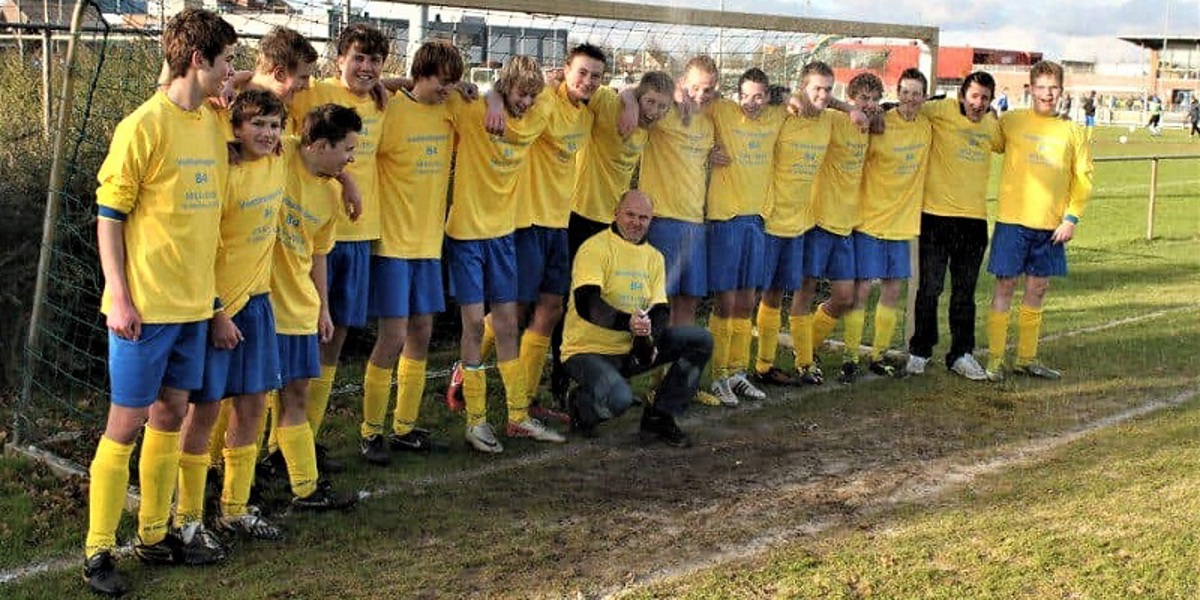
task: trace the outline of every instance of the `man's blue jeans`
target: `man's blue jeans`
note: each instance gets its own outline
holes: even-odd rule
[[[654,404],[657,410],[677,416],[682,415],[698,389],[702,372],[712,354],[712,339],[707,329],[691,326],[667,328],[655,341],[656,355],[651,363],[639,363],[628,355],[578,354],[570,357],[563,366],[578,385],[574,398],[582,425],[592,425],[619,415],[628,409],[633,400],[628,378],[665,364],[671,364],[664,378],[656,390]]]

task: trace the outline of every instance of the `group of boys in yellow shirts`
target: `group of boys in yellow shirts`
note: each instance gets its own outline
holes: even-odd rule
[[[308,83],[317,52],[296,32],[279,28],[263,39],[255,72],[235,78],[229,63],[237,33],[213,12],[191,8],[174,16],[162,33],[168,77],[162,89],[120,124],[100,173],[98,239],[104,272],[112,396],[108,422],[91,466],[85,581],[98,593],[127,591],[112,556],[134,444],[143,428],[136,556],[149,563],[206,564],[223,560],[229,550],[203,523],[203,493],[210,464],[224,463],[219,530],[275,540],[284,534],[248,505],[267,412],[273,413],[269,444],[286,466],[297,510],[345,509],[355,500],[335,493],[321,475],[316,440],[348,329],[378,318],[378,336],[364,374],[360,452],[371,463],[386,464],[391,451],[429,451],[433,442],[417,424],[434,315],[444,310],[444,289],[451,289],[463,316],[460,381],[468,445],[483,453],[503,450],[486,416],[485,356],[494,348],[508,406],[506,436],[563,442],[532,402],[570,284],[571,257],[584,240],[610,227],[617,201],[636,182],[655,205],[648,241],[664,255],[672,325],[694,323],[699,300],[712,293],[713,385],[698,401],[730,405],[766,395],[754,384],[821,383],[813,353],[842,317],[846,323],[845,382],[856,375],[865,301],[875,278],[883,282],[870,365],[882,372],[896,321],[900,281],[909,277],[908,243],[921,232],[922,212],[987,219],[982,194],[971,192],[962,210],[937,190],[975,182],[925,173],[952,173],[970,152],[1005,151],[998,219],[1004,246],[992,248],[998,292],[987,325],[992,352],[986,378],[1002,377],[1008,310],[1017,275],[1028,275],[1018,326],[1016,370],[1042,376],[1058,375],[1035,360],[1041,301],[1048,277],[1066,273],[1062,244],[1070,239],[1090,190],[1090,152],[1071,126],[1032,111],[968,119],[967,105],[949,99],[924,104],[927,83],[915,69],[900,77],[898,109],[880,115],[881,81],[862,73],[848,85],[849,104],[832,101],[833,72],[821,62],[806,66],[787,107],[767,105],[767,75],[753,68],[740,79],[736,100],[716,99],[717,66],[706,56],[690,60],[678,82],[657,71],[620,93],[599,84],[608,62],[600,49],[584,44],[570,51],[561,82],[547,87],[540,65],[526,56],[510,59],[485,100],[458,86],[465,66],[456,48],[444,42],[427,42],[413,55],[411,80],[383,80],[388,41],[370,25],[351,25],[337,39],[337,77]],[[794,369],[776,367],[782,297],[793,293],[790,324],[796,350]],[[939,118],[951,114],[988,128],[982,137],[939,136]],[[1051,67],[1034,67],[1034,88],[1051,104],[1063,77]],[[232,80],[241,91],[225,109],[209,105]],[[812,311],[817,281],[830,279],[832,298]],[[385,426],[393,372],[397,373],[397,401],[390,428]],[[757,311],[758,357],[751,363],[752,315]]]

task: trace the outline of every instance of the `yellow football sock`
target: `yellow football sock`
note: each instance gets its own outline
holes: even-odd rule
[[[85,557],[90,557],[102,550],[116,547],[115,533],[125,504],[129,477],[129,461],[134,449],[134,444],[121,444],[106,437],[101,437],[89,469],[90,479],[88,498],[89,519],[85,547]]]
[[[1021,305],[1018,312],[1016,362],[1017,366],[1027,366],[1036,360],[1038,350],[1040,330],[1042,322],[1042,309]]]
[[[397,368],[398,376],[397,402],[392,425],[394,434],[401,435],[407,434],[414,429],[419,412],[425,386],[426,366],[426,361],[413,360],[402,356],[399,360]]]
[[[224,463],[224,478],[221,504],[223,516],[239,516],[247,513],[247,505],[254,476],[257,448],[251,445],[234,448],[228,448],[223,451]]]
[[[221,452],[225,445],[225,437],[232,408],[232,404],[230,399],[227,398],[220,401],[220,408],[217,420],[214,425],[210,437],[209,447],[210,459],[209,464],[222,464]]]
[[[888,349],[892,341],[898,318],[897,309],[880,304],[876,308],[874,323],[874,338],[871,355],[871,361],[878,361],[882,359],[883,355]]]
[[[532,399],[536,393],[542,377],[550,344],[549,338],[527,329],[522,335],[519,353],[519,359],[522,366],[523,388],[528,399]],[[527,401],[527,405],[532,403]]]
[[[468,367],[463,367],[463,392],[467,416],[467,426],[471,427],[481,424],[486,421],[486,413],[487,409],[486,396],[487,391],[486,374],[484,367],[480,366]]]
[[[368,361],[366,362],[363,384],[363,420],[360,426],[360,436],[364,438],[382,434],[385,416],[388,408],[391,385],[392,372],[391,368],[381,368]]]
[[[486,361],[489,357],[495,348],[496,342],[496,334],[492,324],[491,314],[485,316],[483,332],[481,340],[480,353],[481,361]]]
[[[790,329],[793,341],[793,347],[795,355],[794,366],[798,371],[814,363],[812,338],[813,334],[813,317],[811,313],[800,315],[790,315]]]
[[[736,318],[730,320],[732,327],[732,335],[730,336],[729,365],[729,372],[744,372],[749,368],[751,352],[750,348],[753,335],[753,327],[749,318]]]
[[[521,423],[529,418],[528,411],[530,399],[525,392],[522,371],[522,367],[519,358],[498,363],[497,364],[505,390],[508,417],[508,421],[514,423]]]
[[[317,465],[314,438],[311,427],[304,423],[292,426],[277,427],[275,431],[279,441],[279,448],[283,455],[287,466],[289,478],[293,494],[298,497],[306,497],[315,491],[319,475]]]
[[[1007,331],[1009,316],[1009,312],[990,311],[986,327],[987,332],[989,353],[988,370],[997,371],[1003,367],[1007,340]]]
[[[758,338],[757,355],[755,369],[758,373],[767,373],[774,365],[777,351],[779,334],[781,327],[781,320],[780,309],[770,307],[765,304],[759,303],[756,324],[758,331]]]
[[[168,527],[171,504],[176,487],[181,453],[179,432],[167,432],[156,430],[147,425],[145,429],[139,461],[139,487],[142,494],[138,512],[139,536],[142,544],[155,544],[165,538]]]
[[[261,448],[263,444],[264,437],[268,437],[267,448],[268,454],[273,453],[278,447],[278,443],[275,431],[275,426],[279,418],[280,413],[279,402],[279,390],[273,390],[267,393],[265,408],[265,412],[263,422],[264,428],[258,432],[258,436],[256,442],[256,447]]]
[[[322,365],[320,376],[310,380],[308,398],[306,404],[306,415],[313,432],[314,438],[318,436],[326,411],[329,402],[333,384],[338,367],[336,365],[330,366]]]
[[[816,348],[821,346],[837,325],[837,319],[829,314],[823,305],[817,307],[812,318],[811,348],[815,351]]]
[[[859,354],[863,336],[865,321],[865,311],[862,309],[852,309],[844,315],[845,330],[844,333],[844,358],[846,362],[858,363],[860,358]]]
[[[178,479],[178,485],[176,503],[176,512],[180,522],[185,523],[203,520],[205,487],[210,459],[209,453],[195,454],[183,452],[179,456]]]
[[[731,344],[732,330],[730,321],[713,313],[709,319],[709,329],[713,339],[713,350],[711,358],[713,380],[724,379],[730,375],[728,370]]]

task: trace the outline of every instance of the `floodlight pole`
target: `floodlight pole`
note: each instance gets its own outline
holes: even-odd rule
[[[724,42],[724,27],[720,27],[718,31],[717,61],[718,73],[717,85],[720,86],[722,77],[721,73],[723,68]],[[724,11],[724,0],[720,0],[719,7],[719,11],[723,13]]]

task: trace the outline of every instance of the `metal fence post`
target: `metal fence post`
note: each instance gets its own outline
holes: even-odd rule
[[[1151,159],[1150,184],[1148,205],[1147,212],[1147,218],[1146,241],[1152,241],[1154,232],[1154,220],[1157,190],[1159,159],[1156,157]]]

